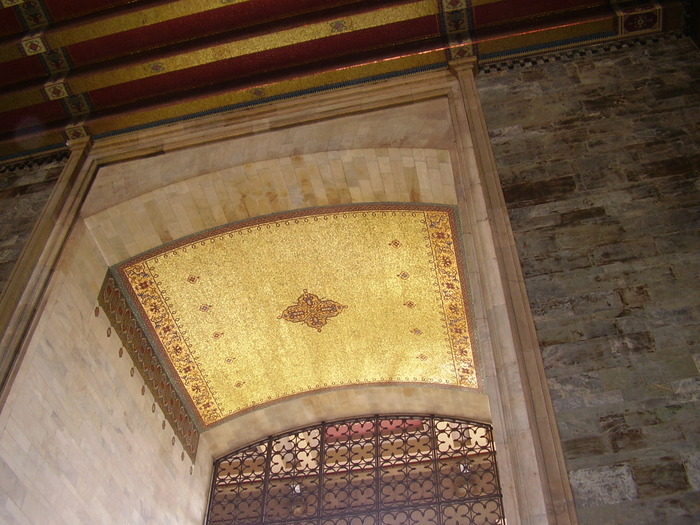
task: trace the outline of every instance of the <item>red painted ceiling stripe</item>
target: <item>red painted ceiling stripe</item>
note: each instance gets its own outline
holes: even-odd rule
[[[341,18],[355,13],[377,8],[377,2],[368,5],[357,5],[357,0],[297,0],[290,12],[290,6],[276,0],[261,0],[257,2],[247,2],[228,6],[114,34],[69,46],[70,55],[74,64],[83,66],[107,59],[123,56],[181,42],[192,41],[210,36],[213,40],[217,35],[239,38],[245,34],[245,29],[264,24],[264,28],[258,27],[257,31],[267,33],[280,30],[289,25],[293,27],[288,20],[295,15],[294,24],[305,23],[310,23],[319,19],[333,19],[334,14]],[[400,2],[392,1],[381,2],[385,4],[404,3],[406,0]]]
[[[0,86],[7,86],[33,79],[42,78],[47,76],[43,63],[39,55],[32,55],[5,62],[0,62]]]
[[[0,37],[9,36],[15,34],[25,32],[24,28],[16,14],[14,7],[9,7],[7,8],[0,8]]]
[[[607,20],[611,24],[614,19],[614,15],[607,6],[599,6],[597,7],[565,15],[555,13],[539,19],[530,19],[509,21],[499,24],[477,28],[474,33],[476,42],[481,42],[496,39],[505,39],[527,33],[534,33],[559,27],[573,26],[592,21],[602,21]]]
[[[177,71],[162,74],[90,92],[91,99],[96,109],[111,107],[159,95],[226,82],[277,69],[306,64],[349,55],[351,51],[358,52],[370,50],[382,46],[387,40],[398,43],[420,39],[427,34],[439,35],[438,18],[430,16],[385,26],[342,34],[322,39],[265,51]]]
[[[68,47],[73,63],[77,65],[85,65],[108,59],[179,42],[220,34],[281,18],[289,14],[284,3],[273,0],[262,0],[251,7],[251,2],[236,4],[159,23],[113,34],[92,40],[75,44]],[[311,10],[320,7],[330,7],[347,3],[354,0],[338,0],[331,2],[324,0],[299,0],[295,6],[297,11]]]
[[[609,2],[605,0],[530,0],[526,1],[518,0],[506,0],[499,2],[487,4],[474,7],[474,23],[477,28],[489,25],[518,20],[524,17],[545,16],[572,10],[573,9],[582,9],[588,7],[609,6]]]
[[[27,108],[22,108],[2,113],[2,117],[0,120],[0,133],[11,133],[19,129],[30,127],[40,122],[44,125],[49,122],[65,119],[66,115],[63,105],[60,101],[49,101]]]
[[[43,0],[53,22],[63,21],[93,14],[103,11],[125,6],[129,4],[143,6],[143,4],[161,3],[160,2],[137,0],[81,0],[77,1],[59,0]]]

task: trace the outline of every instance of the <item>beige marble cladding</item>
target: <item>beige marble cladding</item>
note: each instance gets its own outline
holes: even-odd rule
[[[106,268],[84,224],[78,223],[66,246],[42,309],[42,314],[0,418],[0,523],[14,524],[143,523],[168,525],[202,523],[211,469],[211,461],[202,461],[193,466],[187,456],[182,460],[182,448],[168,424],[162,428],[164,418],[147,389],[141,394],[143,382],[137,372],[131,376],[132,365],[126,353],[119,357],[120,342],[114,333],[108,338],[109,324],[103,312],[95,318],[96,296]],[[209,457],[206,446],[199,451],[203,457]]]
[[[376,202],[418,202],[453,204],[457,202],[449,151],[415,148],[368,148],[364,149],[325,152],[273,159],[239,165],[183,180],[139,195],[86,218],[86,223],[107,261],[111,265],[159,245],[200,231],[247,218],[284,211],[337,204]],[[165,168],[149,167],[154,177]],[[191,163],[198,163],[195,153]]]
[[[200,445],[205,443],[214,456],[218,457],[268,436],[290,429],[316,424],[320,421],[358,417],[369,414],[449,414],[453,417],[463,418],[485,422],[491,421],[488,397],[483,394],[460,388],[449,388],[431,385],[378,385],[367,387],[338,389],[290,399],[267,407],[261,410],[254,410],[213,428],[202,434]]]
[[[209,137],[199,137],[196,123],[192,123],[191,130],[181,132],[186,137],[177,141],[173,138],[159,136],[155,130],[145,130],[132,138],[131,144],[153,156],[106,165],[101,168],[82,210],[83,216],[89,216],[148,192],[196,177],[272,159],[282,159],[322,152],[337,152],[394,147],[447,150],[453,143],[447,96],[441,96],[412,102],[409,107],[403,105],[351,114],[358,107],[337,108],[330,117],[316,122],[316,111],[325,106],[327,112],[332,111],[334,99],[345,99],[339,92],[319,96],[315,102],[292,101],[289,108],[272,106],[240,113],[242,118],[234,124],[211,119],[211,125],[205,129]],[[96,154],[107,158],[118,157],[110,151],[121,144],[95,145]],[[364,92],[363,102],[367,104],[372,100],[371,91],[368,87]],[[195,147],[182,145],[186,139],[190,142],[200,140],[206,143]],[[291,125],[286,110],[299,121]],[[223,134],[222,139],[212,142],[212,134]],[[401,94],[397,89],[394,103],[399,103]],[[172,130],[175,135],[180,132],[181,124]],[[409,85],[403,91],[412,92]]]

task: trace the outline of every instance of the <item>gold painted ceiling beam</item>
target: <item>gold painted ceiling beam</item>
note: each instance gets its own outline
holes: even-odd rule
[[[180,0],[174,2],[128,11],[116,16],[111,16],[85,22],[80,22],[49,28],[43,34],[43,38],[48,45],[48,49],[55,49],[89,41],[102,37],[139,28],[204,12],[224,8],[230,5],[251,2],[255,0],[232,0],[216,2],[209,0]],[[8,42],[0,46],[0,62],[24,57],[18,42]]]
[[[326,38],[337,34],[328,19],[267,34],[263,34],[158,58],[147,62],[142,61],[111,69],[70,75],[62,82],[62,89],[65,94],[77,94],[105,88],[150,77],[256,53]],[[345,19],[351,31],[356,31],[384,26],[438,14],[438,7],[434,0],[419,0],[413,2],[349,16]],[[36,86],[11,93],[0,95],[0,107],[7,111],[44,103],[45,99],[64,98],[60,95],[53,95],[49,90],[56,86],[52,82],[40,87]]]
[[[329,21],[325,21],[299,26],[269,34],[263,34],[167,57],[157,60],[162,68],[156,74],[172,71],[180,70],[238,57],[329,37],[336,34]],[[354,31],[379,27],[431,15],[437,14],[437,9],[433,0],[420,0],[407,5],[392,7],[348,17],[348,26]],[[141,63],[105,72],[78,77],[70,83],[75,92],[84,92],[103,88],[153,75],[152,63]]]
[[[260,101],[280,98],[292,93],[320,91],[328,86],[350,84],[358,79],[377,78],[411,70],[425,70],[444,60],[444,50],[437,50],[428,52],[396,57],[300,76],[243,88],[237,90],[215,93],[184,100],[180,100],[166,105],[151,106],[130,112],[91,119],[88,125],[93,135],[102,135],[141,127],[152,123],[173,120],[185,115],[205,114],[229,107],[252,105]]]
[[[117,15],[104,16],[96,19],[80,20],[47,28],[42,32],[28,35],[0,44],[0,63],[24,57],[27,52],[26,47],[23,51],[22,41],[29,37],[36,38],[40,36],[46,49],[38,52],[89,42],[104,37],[139,29],[144,29],[161,23],[190,17],[206,13],[217,16],[216,11],[243,4],[255,4],[256,0],[179,0],[158,5],[132,9]],[[363,0],[337,0],[324,7],[331,8],[346,5],[359,4]],[[502,0],[478,0],[473,4],[489,3]],[[290,11],[287,16],[296,16],[304,13]],[[271,21],[263,16],[261,22]],[[176,39],[164,44],[176,43]],[[234,27],[231,29],[240,29],[243,27]]]

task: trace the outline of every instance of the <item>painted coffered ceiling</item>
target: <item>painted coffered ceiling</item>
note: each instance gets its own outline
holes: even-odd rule
[[[168,1],[88,0],[73,3],[60,0],[2,0],[0,12],[0,159],[61,147],[68,140],[87,136],[102,137],[213,112],[242,108],[285,98],[428,69],[445,67],[450,60],[475,55],[482,64],[585,44],[682,28],[683,5],[677,1],[541,0],[191,0]]]

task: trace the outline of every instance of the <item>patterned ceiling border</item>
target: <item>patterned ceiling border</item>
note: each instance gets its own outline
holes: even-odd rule
[[[137,369],[189,457],[194,464],[198,447],[199,431],[168,376],[140,325],[138,319],[111,275],[111,270],[108,271],[98,297],[98,301]]]
[[[198,434],[213,426],[249,411],[293,396],[304,395],[314,391],[338,388],[331,385],[322,386],[309,390],[285,393],[282,397],[259,403],[230,414],[212,414],[207,423],[203,419],[173,365],[164,355],[168,355],[162,344],[163,339],[157,328],[143,320],[149,318],[129,281],[125,268],[163,252],[246,228],[250,228],[275,221],[332,214],[377,212],[381,211],[438,212],[448,221],[434,224],[435,240],[434,244],[436,268],[442,291],[441,300],[446,321],[449,328],[449,342],[459,379],[458,385],[441,385],[450,388],[457,386],[478,389],[481,382],[478,352],[471,314],[470,292],[466,278],[463,248],[459,236],[461,230],[454,206],[407,203],[403,204],[389,203],[323,207],[263,216],[234,223],[208,230],[167,244],[111,267],[107,272],[99,300],[111,323],[184,447],[193,460],[196,450]],[[177,346],[177,338],[168,337]],[[395,385],[398,381],[383,381]],[[347,384],[343,388],[361,385]],[[413,381],[399,381],[406,384]]]
[[[550,63],[572,61],[589,56],[602,55],[640,46],[653,45],[665,40],[675,40],[685,38],[682,33],[659,33],[651,35],[604,43],[596,45],[564,50],[556,52],[534,56],[488,63],[479,65],[479,74],[486,74],[542,65]]]
[[[440,0],[440,20],[441,30],[447,42],[446,55],[447,61],[478,55],[478,45],[474,40],[474,18],[472,0]]]

